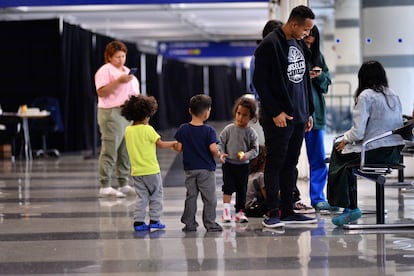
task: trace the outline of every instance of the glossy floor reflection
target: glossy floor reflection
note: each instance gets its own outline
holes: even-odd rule
[[[274,230],[263,229],[260,218],[252,218],[247,225],[234,224],[224,227],[223,233],[207,233],[202,226],[194,233],[182,233],[180,220],[185,194],[182,181],[183,177],[178,156],[170,151],[160,151],[159,157],[166,186],[163,221],[167,226],[166,230],[141,233],[134,233],[132,229],[132,216],[135,197],[123,199],[100,199],[96,196],[98,191],[97,174],[97,159],[84,159],[82,155],[64,155],[57,159],[36,159],[31,164],[21,160],[13,164],[8,161],[0,161],[0,275],[212,275],[412,275],[414,268],[414,231],[374,231],[348,232],[333,226],[328,215],[318,215],[319,223],[315,225],[289,226]],[[414,220],[414,193],[408,192],[399,197],[396,189],[386,188],[386,198],[387,220]],[[362,209],[375,209],[375,184],[359,179],[359,202]],[[221,169],[217,169],[217,195],[221,203]],[[308,182],[301,180],[298,184],[306,203]],[[375,214],[365,214],[360,222],[375,222]],[[201,220],[201,200],[199,200],[199,223]],[[220,203],[217,211],[219,219],[222,204]]]

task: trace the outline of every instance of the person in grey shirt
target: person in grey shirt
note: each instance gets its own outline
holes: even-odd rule
[[[222,188],[223,194],[223,212],[222,223],[230,223],[232,218],[230,208],[232,194],[236,192],[236,202],[235,206],[236,210],[235,222],[245,223],[249,221],[243,211],[245,207],[246,197],[246,192],[249,173],[249,161],[257,156],[259,151],[259,145],[257,132],[253,128],[249,126],[249,122],[256,119],[256,110],[257,108],[255,100],[247,97],[240,97],[236,102],[233,109],[234,122],[226,126],[220,134],[219,138],[220,160],[222,164],[223,178],[223,184]]]
[[[353,122],[351,129],[345,132],[342,140],[334,144],[331,155],[329,168],[327,190],[329,205],[345,208],[343,214],[337,216],[332,219],[333,224],[339,226],[356,220],[361,217],[361,212],[357,206],[357,194],[356,179],[353,174],[353,168],[357,167],[361,159],[361,148],[363,143],[367,140],[403,125],[402,106],[399,97],[393,90],[389,88],[385,70],[381,64],[377,61],[366,61],[361,67],[358,74],[358,78],[359,82],[355,97],[355,105],[352,112]],[[399,163],[400,156],[400,152],[404,144],[402,138],[398,135],[392,135],[368,144],[366,158],[366,163],[385,164],[394,164]]]

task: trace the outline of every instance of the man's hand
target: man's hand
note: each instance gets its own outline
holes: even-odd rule
[[[305,126],[305,132],[307,132],[311,131],[311,130],[313,127],[313,120],[312,116],[310,116],[308,121]]]
[[[275,125],[275,126],[280,127],[286,127],[287,125],[287,120],[293,120],[293,117],[288,115],[284,112],[282,112],[277,116],[272,118]]]

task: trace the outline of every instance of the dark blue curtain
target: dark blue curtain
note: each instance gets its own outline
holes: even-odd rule
[[[96,104],[96,99],[93,82],[93,65],[94,55],[92,41],[92,33],[76,26],[64,23],[62,37],[62,61],[64,73],[63,76],[62,101],[64,124],[65,125],[63,150],[68,151],[77,151],[85,149],[90,149],[92,146],[92,136],[94,125],[93,119],[94,117],[94,107]]]
[[[15,112],[21,104],[31,104],[35,98],[43,96],[57,98],[60,104],[65,131],[49,134],[47,146],[64,151],[96,150],[100,142],[96,119],[97,94],[94,84],[94,73],[104,62],[103,54],[106,44],[115,39],[85,30],[77,26],[62,22],[57,19],[51,20],[21,21],[0,21],[0,33],[4,40],[0,45],[0,51],[4,54],[2,58],[3,66],[0,67],[0,78],[1,84],[0,103],[4,111]],[[155,96],[159,104],[159,110],[150,122],[159,130],[178,127],[181,123],[189,121],[188,104],[190,97],[203,91],[203,67],[174,60],[163,59],[162,72],[157,72],[157,55],[146,54],[146,80],[147,94]],[[228,120],[232,119],[231,110],[235,99],[246,92],[244,71],[241,79],[236,78],[236,69],[229,66],[209,66],[210,94],[213,100],[211,120]],[[140,68],[141,54],[135,44],[123,41],[128,46],[127,66]],[[32,138],[32,148],[41,148],[40,137],[33,133]],[[141,71],[136,74],[140,81]]]
[[[62,66],[60,57],[61,53],[61,38],[59,32],[59,21],[54,19],[53,20],[19,21],[6,21],[0,22],[0,34],[2,38],[0,45],[0,50],[2,54],[2,66],[0,66],[0,75],[1,85],[0,102],[4,111],[16,112],[19,106],[23,104],[30,105],[34,98],[41,96],[59,96],[62,86]]]
[[[2,39],[2,43],[0,43],[0,52],[3,53],[2,58],[2,65],[0,68],[0,81],[1,85],[0,102],[4,111],[12,112],[16,112],[19,106],[24,104],[31,106],[33,101],[37,98],[42,96],[53,97],[62,100],[63,78],[63,69],[61,55],[62,51],[61,47],[60,24],[59,20],[55,19],[49,20],[17,21],[6,21],[0,22],[0,32]],[[41,148],[41,138],[40,133],[32,132],[31,137],[32,149]],[[64,143],[54,143],[57,141],[63,141],[62,137],[63,133],[58,133],[56,139],[52,139],[48,140],[48,144],[52,147],[58,147]]]
[[[232,119],[232,110],[235,100],[243,94],[247,93],[247,89],[245,85],[245,77],[246,73],[244,70],[241,79],[237,79],[236,68],[228,66],[212,66],[209,70],[210,95],[213,102],[211,114],[210,116],[211,120],[215,120],[220,121]]]

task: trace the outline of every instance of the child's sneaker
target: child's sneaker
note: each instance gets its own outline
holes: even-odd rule
[[[214,226],[206,229],[208,233],[209,232],[222,232],[223,230],[223,228],[218,224],[217,224]]]
[[[235,218],[236,222],[243,223],[247,223],[248,221],[248,219],[245,214],[241,209],[236,215]]]
[[[137,225],[139,224],[135,223],[134,224],[134,230],[137,231],[147,231],[151,228],[148,227],[150,226],[146,224],[145,223]]]
[[[335,216],[337,217],[332,218],[332,223],[336,225],[337,226],[342,226],[351,222],[355,221],[360,218],[361,218],[362,214],[359,208],[352,209],[346,208],[341,215]]]
[[[282,222],[281,222],[279,217],[267,217],[263,220],[262,225],[269,228],[276,228],[285,226],[286,225]]]
[[[222,222],[225,223],[230,223],[232,218],[231,215],[230,208],[230,204],[224,204],[223,211]]]
[[[156,229],[163,229],[167,226],[159,221],[158,221],[154,223],[150,223],[148,226],[149,228]]]

